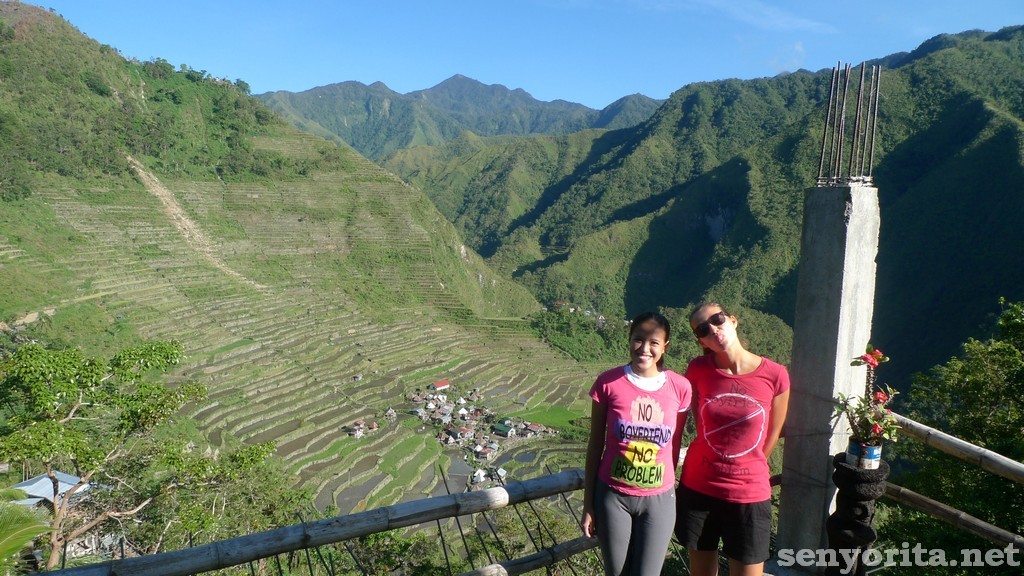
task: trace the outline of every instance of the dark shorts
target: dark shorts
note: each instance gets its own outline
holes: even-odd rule
[[[733,503],[709,496],[680,485],[677,494],[677,518],[675,533],[678,540],[688,548],[703,551],[717,551],[721,539],[723,553],[729,558],[744,564],[758,564],[769,558],[772,517],[771,501],[748,503]]]

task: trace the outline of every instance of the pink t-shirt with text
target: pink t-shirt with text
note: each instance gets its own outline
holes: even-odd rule
[[[770,420],[774,398],[790,388],[790,380],[786,368],[764,357],[759,367],[751,373],[740,375],[731,374],[716,367],[712,356],[707,355],[693,359],[686,370],[686,377],[693,383],[695,395],[694,417],[697,425],[697,436],[688,448],[683,465],[681,482],[690,489],[723,500],[738,503],[761,502],[770,498],[769,469],[763,448]]]
[[[605,406],[607,412],[605,446],[597,477],[614,490],[623,494],[633,496],[658,495],[675,487],[675,469],[672,449],[679,413],[690,409],[691,387],[687,379],[672,371],[665,371],[665,382],[655,391],[645,390],[630,381],[623,366],[602,373],[597,378],[589,394],[594,401]]]

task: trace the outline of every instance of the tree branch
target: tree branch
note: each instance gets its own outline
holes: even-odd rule
[[[73,419],[74,415],[81,406],[82,406],[84,398],[84,392],[79,390],[79,395],[78,399],[71,407],[67,415],[64,419],[60,420],[60,424],[65,424]]]
[[[147,498],[135,508],[131,510],[122,512],[112,511],[107,511],[100,514],[95,518],[87,523],[77,528],[66,536],[65,540],[70,541],[85,533],[99,524],[108,518],[118,519],[135,515],[146,506],[152,502],[152,498]]]

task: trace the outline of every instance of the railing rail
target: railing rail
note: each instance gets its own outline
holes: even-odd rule
[[[1018,462],[992,451],[975,445],[901,415],[894,413],[903,433],[922,442],[926,445],[961,459],[982,469],[1024,485],[1024,464]],[[1011,545],[1019,550],[1024,549],[1024,537],[993,525],[962,511],[887,481],[884,496],[897,502],[911,507],[948,524],[1000,545]]]
[[[580,537],[573,540],[561,543],[551,548],[544,549],[537,553],[521,558],[486,566],[462,574],[459,576],[509,576],[521,574],[551,565],[559,561],[597,547],[597,540]]]
[[[1024,485],[1024,464],[1018,462],[992,451],[975,445],[910,419],[904,416],[894,413],[903,433],[920,441],[926,445],[932,447],[980,467],[985,470]]]
[[[445,518],[498,509],[509,505],[580,489],[583,485],[583,470],[575,469],[520,482],[511,482],[502,487],[418,500],[324,520],[312,521],[181,550],[146,556],[117,560],[47,573],[62,576],[183,576],[240,565],[281,554],[339,542],[371,534]]]
[[[892,483],[886,482],[886,490],[884,496],[897,502],[911,507],[927,514],[951,525],[976,535],[988,541],[1001,545],[1013,545],[1019,549],[1024,549],[1024,537],[1000,528],[952,507]]]
[[[542,477],[478,491],[424,499],[324,520],[313,521],[167,553],[117,560],[48,573],[59,576],[185,576],[239,565],[344,541],[378,532],[487,511],[581,489],[583,485],[583,470],[575,469]],[[972,444],[897,414],[897,419],[906,435],[991,472],[1019,483],[1024,483],[1024,465],[999,454]],[[918,510],[947,523],[998,544],[1024,549],[1024,537],[992,525],[961,511],[894,484],[887,483],[885,497]],[[596,547],[596,540],[581,537],[545,548],[532,555],[491,564],[465,572],[461,576],[499,576],[521,574],[547,566]]]

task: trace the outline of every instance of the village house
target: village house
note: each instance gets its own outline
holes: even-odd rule
[[[476,451],[475,455],[477,460],[488,461],[492,460],[496,455],[496,450],[486,447],[482,447],[478,446],[479,450]]]
[[[515,437],[517,434],[516,429],[511,426],[504,424],[494,424],[491,429],[498,435],[503,437],[510,438]]]
[[[52,510],[54,506],[54,487],[52,479],[44,473],[10,487],[13,489],[20,490],[26,494],[28,498],[14,501],[14,503],[30,507],[41,505]],[[62,500],[65,493],[80,482],[80,477],[55,470],[54,474],[58,481],[57,494],[58,501]],[[71,500],[72,502],[90,489],[91,485],[86,483],[76,491]]]
[[[443,445],[449,446],[457,444],[456,435],[449,429],[444,429],[439,432],[438,437],[439,442]]]

